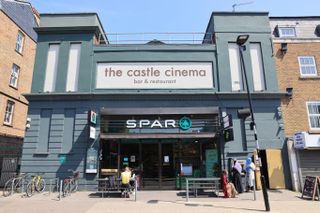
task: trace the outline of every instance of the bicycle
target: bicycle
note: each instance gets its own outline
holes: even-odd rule
[[[43,178],[44,173],[38,173],[37,175],[33,175],[31,180],[28,184],[27,186],[26,193],[28,197],[31,197],[35,191],[39,192],[43,192],[45,189],[46,184],[44,179]]]
[[[63,195],[64,197],[70,194],[71,193],[76,192],[78,188],[78,181],[80,176],[80,172],[69,169],[70,170],[67,170],[72,172],[72,176],[69,176],[69,178],[64,179],[63,184]]]
[[[22,191],[24,183],[28,175],[27,173],[22,173],[8,180],[5,184],[3,190],[3,196],[6,197],[11,195],[15,192]]]

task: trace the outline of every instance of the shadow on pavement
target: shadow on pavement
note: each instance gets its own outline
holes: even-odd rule
[[[218,209],[235,210],[240,210],[258,212],[265,212],[265,210],[249,208],[235,207],[225,206],[221,206],[209,204],[191,203],[179,202],[175,201],[157,200],[151,200],[147,201],[147,204],[151,204],[166,203],[170,203],[187,206],[188,207],[209,207]]]

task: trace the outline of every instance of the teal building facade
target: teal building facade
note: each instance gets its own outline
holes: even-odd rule
[[[40,27],[36,28],[38,35],[38,42],[32,87],[32,92],[26,96],[30,103],[28,116],[31,120],[24,142],[21,171],[30,173],[45,172],[45,178],[64,178],[70,175],[70,169],[80,171],[80,186],[93,191],[97,185],[96,178],[118,174],[125,165],[133,168],[140,177],[142,189],[178,189],[183,187],[183,176],[205,177],[219,176],[222,169],[231,169],[231,159],[236,158],[243,161],[252,156],[256,146],[249,118],[245,120],[238,118],[236,110],[248,107],[248,102],[239,63],[236,41],[238,35],[248,34],[247,49],[244,53],[244,59],[251,91],[257,126],[260,149],[265,150],[274,149],[281,150],[285,176],[289,174],[284,143],[283,123],[279,110],[281,99],[284,93],[278,90],[268,13],[254,12],[248,13],[213,12],[201,44],[168,44],[159,41],[142,44],[123,45],[110,43],[97,14],[93,13],[65,14],[42,14]],[[228,115],[232,116],[233,139],[226,143],[223,131],[223,118]],[[291,186],[286,177],[286,188]]]

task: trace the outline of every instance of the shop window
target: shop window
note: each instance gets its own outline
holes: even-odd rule
[[[58,62],[59,50],[60,45],[58,44],[50,44],[49,47],[48,54],[47,58],[46,71],[44,86],[44,92],[53,92],[55,89]]]
[[[25,36],[24,35],[21,31],[18,31],[18,33],[16,41],[16,45],[15,50],[20,53],[22,53],[24,40]]]
[[[300,70],[300,75],[303,77],[317,76],[317,71],[315,62],[315,58],[312,56],[302,56],[298,57],[298,58]]]
[[[7,103],[4,119],[4,124],[7,125],[12,125],[13,116],[14,108],[14,102],[10,101],[7,101]]]
[[[308,115],[309,121],[310,129],[315,130],[320,130],[320,101],[316,101],[318,102],[307,102]]]
[[[67,82],[66,87],[66,91],[77,91],[78,87],[79,66],[80,63],[81,43],[75,43],[70,45],[69,57],[68,66]]]
[[[278,27],[278,33],[279,37],[296,37],[296,34],[295,27]]]
[[[13,87],[17,88],[17,85],[20,71],[20,67],[15,64],[13,64],[11,72],[10,80],[9,85]]]
[[[241,70],[240,57],[238,46],[237,44],[233,43],[229,43],[228,46],[229,54],[229,58],[231,74],[232,87],[232,91],[238,91],[243,90],[243,86]]]
[[[250,46],[250,51],[252,68],[253,76],[254,90],[257,91],[261,91],[265,90],[265,82],[263,65],[263,61],[261,51],[261,47],[260,43],[251,43]]]

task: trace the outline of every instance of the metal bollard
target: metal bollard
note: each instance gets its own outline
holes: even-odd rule
[[[253,186],[254,190],[254,201],[256,201],[256,180],[255,176],[256,178],[256,173],[254,169],[254,182]]]
[[[186,179],[186,201],[189,202],[189,182],[187,178]]]
[[[13,195],[13,191],[15,178],[13,178],[12,182],[11,191],[11,195]]]
[[[62,186],[63,180],[60,180],[59,193],[59,202],[61,200]]]
[[[49,182],[50,183],[49,190],[49,197],[51,195],[52,185],[52,179],[50,179]]]
[[[135,202],[137,199],[137,179],[135,177]]]
[[[25,179],[23,177],[21,181],[22,186],[21,189],[21,193],[25,192],[24,191]]]

